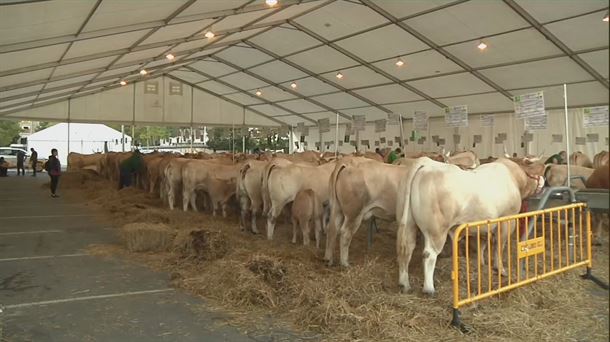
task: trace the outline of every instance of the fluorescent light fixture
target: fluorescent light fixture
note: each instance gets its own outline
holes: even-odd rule
[[[396,66],[400,67],[404,65],[404,61],[400,58],[399,57],[395,63]]]
[[[267,0],[265,1],[267,5],[271,7],[275,6],[278,2],[278,0]]]
[[[262,94],[263,93],[259,90],[261,89],[257,90],[255,94],[258,96],[261,96]]]
[[[607,22],[609,22],[610,18],[609,20],[609,12],[607,12],[603,18],[602,21]]]
[[[209,39],[211,39],[215,37],[215,35],[212,31],[208,31],[205,33],[205,37]]]
[[[174,55],[170,53],[171,54],[167,54],[166,57],[169,61],[170,59],[170,61],[175,59],[175,56]]]
[[[337,72],[336,77],[336,78],[341,79],[344,77],[342,73],[341,72]]]
[[[488,47],[486,43],[481,40],[477,46],[479,50],[480,49],[482,51],[486,49]]]
[[[293,82],[290,84],[291,88],[296,89],[297,87],[297,86],[296,82]]]
[[[122,80],[120,81],[120,85],[124,86],[128,83],[126,81]]]
[[[143,69],[139,72],[141,75],[145,75],[149,73],[144,69]]]

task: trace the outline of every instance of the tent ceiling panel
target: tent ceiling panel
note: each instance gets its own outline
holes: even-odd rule
[[[351,66],[358,65],[356,61],[327,46],[323,46],[288,57],[287,59],[313,72],[318,73],[328,72]],[[322,58],[319,56],[325,56]]]
[[[398,18],[403,18],[407,16],[410,16],[423,11],[430,10],[439,6],[452,2],[454,0],[421,0],[399,1],[373,0],[374,3]]]
[[[573,51],[590,48],[595,48],[603,46],[608,46],[609,37],[608,28],[608,23],[601,20],[605,12],[597,12],[588,15],[544,25],[545,27]]]
[[[355,91],[355,92],[369,99],[376,103],[391,103],[404,101],[421,100],[422,98],[414,93],[401,86],[395,84],[389,85],[358,90]]]
[[[232,29],[241,27],[263,16],[277,10],[275,9],[266,9],[268,10],[263,10],[243,13],[226,17],[218,23],[213,25],[210,29],[214,32],[217,32]]]
[[[118,85],[121,79],[118,78],[96,82],[91,83],[86,86],[78,93],[94,89],[97,89],[101,87],[104,87],[112,85]]]
[[[287,115],[291,114],[275,106],[273,106],[269,104],[260,104],[262,105],[257,105],[249,107],[250,109],[258,111],[264,113],[269,116],[278,116]]]
[[[218,77],[232,73],[237,71],[237,70],[220,62],[207,60],[197,61],[189,66],[193,68],[215,77]]]
[[[531,87],[547,85],[567,82],[566,83],[588,80],[593,78],[568,57],[561,57],[553,59],[496,68],[485,70],[481,73],[488,77],[498,84],[506,89],[513,89],[523,87]]]
[[[263,28],[259,28],[247,30],[230,34],[225,40],[221,42],[223,44],[227,42],[238,42],[239,40],[243,40],[247,39],[256,34],[262,31],[268,29],[265,27],[261,27]]]
[[[83,32],[88,32],[107,28],[116,27],[118,23],[126,25],[161,20],[166,18],[187,1],[185,0],[177,0],[173,1],[161,0],[149,0],[144,4],[138,1],[110,0],[104,0],[98,8],[85,27]]]
[[[279,61],[274,61],[254,68],[250,69],[250,71],[265,78],[277,83],[285,82],[306,77],[307,75],[299,70],[283,62]]]
[[[297,18],[295,21],[327,39],[331,40],[387,22],[385,18],[365,6],[345,1],[336,1],[313,12]]]
[[[198,48],[202,48],[208,43],[204,40],[193,40],[195,41],[186,42],[179,45],[172,49],[171,52],[175,54],[194,49]]]
[[[198,57],[207,56],[212,54],[224,48],[225,47],[218,47],[216,48],[206,48],[205,50],[194,53],[187,55],[189,59]],[[194,42],[189,42],[178,45],[174,50],[174,51],[179,52],[189,50],[190,45],[190,44]]]
[[[355,97],[346,93],[338,93],[334,94],[324,95],[313,97],[313,99],[332,108],[338,109],[365,106],[368,104],[366,102],[362,101]]]
[[[50,91],[44,92],[40,94],[40,98],[46,98],[56,96],[62,94],[71,94],[75,92],[81,88],[81,86],[77,86],[75,87],[53,91]]]
[[[387,113],[384,112],[374,107],[364,107],[360,108],[356,108],[343,110],[342,112],[352,116],[355,115],[365,115],[367,121],[387,118]]]
[[[199,86],[206,89],[211,91],[217,94],[223,95],[226,94],[234,93],[236,91],[232,88],[224,85],[218,82],[214,81],[208,81],[198,84],[198,87]]]
[[[608,104],[608,90],[596,81],[567,85],[568,106],[579,106],[595,104]],[[523,89],[516,91],[510,91],[514,95],[518,95],[530,93],[542,90],[544,94],[545,107],[564,107],[563,90],[563,85],[558,86]]]
[[[256,127],[261,126],[278,126],[277,122],[264,117],[257,113],[253,112],[249,110],[246,110],[245,115],[245,124],[247,125]],[[276,119],[282,121],[280,122],[285,122],[284,118],[278,118]]]
[[[0,45],[25,42],[59,36],[75,34],[94,5],[96,1],[92,0],[73,1],[71,0],[61,0],[57,1],[41,2],[8,6],[3,6],[0,12]]]
[[[126,74],[130,73],[137,74],[139,69],[139,66],[128,66],[130,67],[126,67],[109,70],[104,72],[99,75],[99,78],[102,78],[115,75],[119,75]]]
[[[140,30],[136,31],[120,34],[90,39],[77,41],[72,44],[65,57],[66,59],[84,56],[114,50],[118,50],[128,48],[145,35],[150,30]]]
[[[2,77],[0,77],[0,87],[6,87],[37,80],[42,80],[46,79],[50,76],[53,69],[48,67],[47,69],[38,70],[24,73],[11,75]]]
[[[228,98],[238,102],[244,106],[256,104],[260,104],[263,102],[262,101],[258,99],[243,93],[232,93],[234,94],[230,94],[224,95]]]
[[[295,115],[284,115],[286,116],[277,117],[276,119],[284,122],[288,125],[296,127],[299,123],[306,123],[306,125],[308,125],[303,118]],[[301,134],[295,131],[295,134],[299,135]]]
[[[428,46],[396,25],[390,25],[371,31],[343,40],[337,42],[337,44],[367,61],[372,61],[386,58],[395,57],[408,53],[424,50],[428,49]]]
[[[506,5],[499,1],[473,0],[438,11],[430,13],[407,20],[405,23],[438,44],[446,44],[471,39],[476,39],[498,33],[525,27],[529,25],[523,19]]]
[[[274,102],[278,101],[282,101],[286,100],[295,99],[295,96],[284,90],[273,86],[269,86],[271,87],[264,87],[259,89],[262,93],[262,97],[266,100]]]
[[[21,112],[10,114],[6,116],[7,118],[14,117],[28,118],[28,117],[40,119],[47,119],[54,120],[63,121],[67,120],[67,113],[68,101],[62,101],[62,102],[51,104],[44,106],[33,108],[28,108]]]
[[[207,26],[213,22],[212,18],[207,20],[205,20],[176,24],[163,27],[158,30],[141,43],[143,45],[155,43],[180,38],[184,38],[192,35],[199,31],[203,30]]]
[[[339,91],[339,90],[330,84],[325,82],[323,82],[317,79],[312,77],[302,79],[298,80],[297,84],[298,86],[295,91],[305,96],[309,96]]]
[[[323,111],[325,109],[305,100],[299,99],[287,101],[281,103],[282,106],[287,108],[295,112],[300,113]]]
[[[43,84],[38,84],[32,86],[11,90],[0,92],[0,100],[6,98],[23,94],[31,93],[32,92],[36,92],[42,89]],[[2,106],[1,102],[0,106]]]
[[[276,27],[258,36],[252,38],[251,41],[256,44],[279,55],[283,56],[294,52],[320,45],[319,41],[300,31],[294,29],[290,29],[282,27]]]
[[[330,123],[330,129],[335,130],[334,129],[336,122],[336,114],[332,112],[324,111],[320,112],[318,112],[306,114],[307,117],[313,120],[328,119],[329,119]],[[334,131],[333,131],[332,131],[333,141],[334,139]],[[321,133],[324,134],[329,134],[327,133]]]
[[[609,50],[607,49],[605,50],[597,51],[578,55],[584,60],[584,61],[592,67],[606,79],[609,77],[609,65],[608,61],[610,60],[609,54]]]
[[[71,84],[75,84],[88,81],[92,79],[94,76],[94,74],[88,74],[90,75],[79,76],[81,77],[69,78],[57,81],[49,82],[46,84],[45,89],[53,88],[67,85]]]
[[[538,21],[543,23],[589,12],[590,11],[606,9],[608,5],[607,1],[591,0],[567,1],[543,0],[532,1],[530,0],[516,0],[516,2]]]
[[[317,6],[319,6],[324,2],[320,1],[310,1],[312,2],[302,3],[297,5],[293,5],[287,8],[260,21],[259,23],[263,24],[272,22],[280,20],[286,20],[298,15]]]
[[[442,109],[432,103],[428,101],[416,101],[418,102],[400,103],[402,104],[386,105],[385,107],[391,110],[395,113],[399,113],[404,116],[408,118],[412,118],[415,111],[421,111],[425,112],[430,116],[442,116]]]
[[[46,63],[59,61],[69,44],[61,44],[59,45],[55,45],[37,48],[29,50],[16,51],[2,54],[0,54],[0,72]]]
[[[512,101],[499,93],[492,93],[490,94],[485,94],[443,99],[443,103],[448,106],[467,105],[469,113],[474,113],[489,112],[513,110],[514,106]]]
[[[177,16],[177,18],[180,18],[188,16],[207,13],[226,10],[233,9],[237,8],[249,2],[245,0],[198,0],[192,4]]]
[[[459,73],[461,74],[450,75],[410,82],[409,84],[429,95],[436,98],[450,96],[456,96],[482,92],[493,91],[493,88],[474,76],[468,73]]]
[[[268,84],[256,78],[242,72],[232,74],[219,79],[239,88],[244,90],[249,89],[259,88],[267,86]]]
[[[341,79],[337,79],[335,71],[323,74],[321,76],[334,83],[348,89],[365,86],[375,85],[387,83],[392,81],[368,68],[363,66],[342,70],[343,78]]]
[[[535,58],[561,54],[561,50],[558,48],[535,29],[534,28],[486,38],[485,41],[489,48],[481,52],[476,46],[479,43],[471,41],[447,47],[446,50],[472,67],[478,67],[510,62],[525,60]]]
[[[55,77],[70,74],[92,69],[107,67],[116,57],[105,57],[87,61],[59,66],[55,70],[52,77]]]
[[[197,73],[191,71],[187,71],[177,70],[170,73],[170,74],[178,78],[194,84],[208,80],[209,79]]]
[[[29,96],[29,97],[12,100],[0,102],[0,108],[12,108],[16,106],[14,105],[19,105],[32,104],[34,100],[35,100],[37,96],[33,95],[35,96]]]
[[[156,48],[127,53],[118,60],[115,64],[119,64],[131,62],[144,59],[156,57],[165,52],[169,47],[160,47]]]
[[[253,48],[247,47],[233,46],[218,53],[215,55],[234,64],[243,68],[245,68],[272,60],[272,57]]]
[[[390,60],[374,63],[373,65],[402,80],[412,79],[416,78],[429,76],[437,74],[460,71],[462,68],[439,53],[431,50],[429,51],[421,52],[402,57],[405,64],[401,67],[397,67],[395,64],[395,60]]]

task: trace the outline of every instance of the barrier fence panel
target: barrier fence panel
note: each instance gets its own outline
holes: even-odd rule
[[[585,266],[589,274],[592,265],[591,250],[591,222],[590,213],[585,203],[576,203],[569,205],[519,214],[496,219],[462,224],[456,229],[453,241],[453,265],[452,269],[454,325],[461,326],[459,308],[470,303],[519,287],[574,268]]]

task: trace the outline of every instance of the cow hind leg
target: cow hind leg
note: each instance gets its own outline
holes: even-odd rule
[[[311,227],[310,220],[308,219],[303,221],[301,228],[302,228],[303,240],[303,245],[305,246],[309,246],[310,242],[310,231]]]
[[[408,269],[412,255],[416,245],[417,231],[417,226],[409,220],[406,224],[399,224],[397,232],[397,257],[399,269],[399,286],[402,293],[406,293],[411,290]]]
[[[298,225],[298,220],[296,217],[292,217],[292,234],[292,243],[295,244],[297,243],[297,230],[299,223]]]
[[[281,214],[281,209],[278,210],[276,207],[272,207],[269,211],[268,213],[267,220],[267,237],[268,241],[273,239],[274,229],[277,221],[277,217]]]
[[[250,213],[251,217],[251,231],[255,234],[259,234],[259,233],[256,222],[256,217],[258,213],[257,211],[253,209]]]
[[[422,257],[423,257],[424,273],[424,280],[423,293],[433,295],[435,291],[434,284],[434,273],[437,257],[441,251],[446,240],[448,234],[436,234],[424,231],[425,245]]]
[[[345,267],[349,267],[349,249],[351,242],[353,236],[359,227],[362,221],[362,215],[358,215],[358,216],[352,219],[348,219],[344,220],[343,224],[340,230],[340,262],[341,266]]]
[[[326,244],[326,248],[324,258],[325,261],[327,261],[329,266],[332,266],[333,262],[333,255],[335,247],[338,231],[342,224],[343,219],[344,221],[343,215],[337,213],[333,213],[329,224],[327,228]]]
[[[319,249],[320,245],[320,236],[322,229],[323,224],[322,219],[316,219],[315,222],[315,235],[316,249]]]

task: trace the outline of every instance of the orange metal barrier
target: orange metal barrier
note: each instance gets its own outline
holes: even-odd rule
[[[453,265],[452,269],[453,293],[453,320],[452,324],[463,328],[460,318],[459,308],[470,303],[516,288],[577,267],[586,266],[588,275],[592,266],[591,247],[592,238],[590,213],[585,203],[577,203],[564,206],[519,214],[496,219],[462,224],[456,229],[453,241]],[[499,272],[503,265],[506,272]]]

